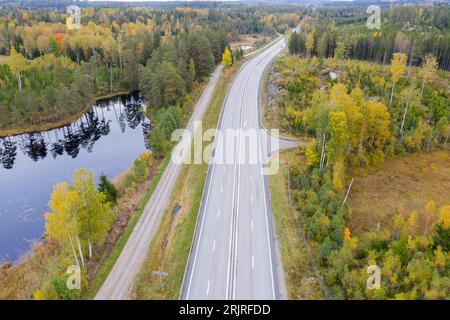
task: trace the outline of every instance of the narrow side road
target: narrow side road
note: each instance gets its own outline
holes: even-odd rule
[[[146,256],[151,241],[160,224],[161,219],[166,209],[175,184],[180,173],[182,164],[176,164],[170,161],[144,210],[140,219],[129,238],[116,263],[94,299],[97,300],[119,300],[126,299],[133,280],[137,274]],[[194,135],[194,121],[201,121],[206,110],[209,104],[216,85],[222,70],[221,64],[215,70],[201,96],[188,123],[187,128],[193,137]],[[190,148],[180,146],[189,146],[192,141],[186,141],[182,139],[176,147],[180,149],[182,159],[186,156]]]

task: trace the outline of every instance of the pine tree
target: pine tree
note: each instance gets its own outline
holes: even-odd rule
[[[99,191],[104,193],[106,197],[106,201],[115,204],[117,200],[118,194],[118,192],[114,184],[109,181],[106,175],[102,174],[99,178],[99,182],[98,189]]]

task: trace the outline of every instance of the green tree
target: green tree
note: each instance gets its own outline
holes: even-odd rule
[[[328,125],[330,137],[328,146],[328,156],[330,161],[332,162],[342,155],[343,155],[344,149],[348,141],[348,137],[347,118],[345,113],[341,111],[331,112],[330,111]]]
[[[162,87],[163,97],[163,103],[168,106],[171,105],[175,105],[182,102],[184,100],[186,92],[185,87],[185,83],[174,65],[170,62],[165,62],[162,63],[160,72],[161,78],[160,77]]]
[[[118,192],[114,184],[109,181],[106,175],[102,174],[99,178],[98,190],[103,193],[104,193],[106,197],[106,201],[114,204],[117,202]]]
[[[334,54],[334,58],[338,59],[344,59],[346,55],[346,50],[345,43],[342,41],[338,41],[340,42],[337,42]]]
[[[50,37],[49,42],[49,52],[55,55],[55,56],[59,56],[60,54],[60,49],[55,38],[54,37]]]
[[[188,69],[190,76],[192,80],[193,81],[194,81],[196,73],[194,60],[191,58],[190,57],[189,62]]]
[[[422,97],[425,84],[425,83],[436,70],[437,68],[438,63],[434,55],[428,54],[430,55],[426,55],[424,61],[422,65],[422,79],[423,77],[420,94]]]
[[[441,117],[437,123],[436,124],[435,129],[436,139],[437,137],[438,141],[441,136],[444,140],[444,149],[446,146],[447,142],[450,135],[450,125],[448,121],[447,117]]]
[[[199,80],[210,75],[214,67],[214,56],[213,56],[210,43],[206,35],[201,32],[196,31],[189,34],[187,43],[188,47],[189,56],[194,60],[196,75],[196,79]]]
[[[307,55],[308,57],[311,56],[312,51],[314,47],[314,37],[315,31],[313,28],[312,32],[308,33],[306,40],[305,45],[307,51]]]

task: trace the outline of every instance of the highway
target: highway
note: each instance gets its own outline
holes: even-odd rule
[[[122,300],[127,298],[131,284],[138,272],[145,258],[151,241],[160,224],[161,219],[166,209],[174,187],[181,170],[182,164],[178,164],[170,161],[145,208],[143,213],[128,240],[113,268],[95,297],[96,300]],[[194,111],[188,123],[187,127],[192,137],[194,134],[194,123],[201,120],[211,100],[212,95],[222,70],[222,66],[218,66],[215,70],[195,107]],[[190,149],[191,140],[186,136],[177,144],[175,152],[183,159],[186,157]]]
[[[193,242],[180,296],[181,299],[282,299],[283,277],[277,251],[276,239],[273,228],[273,219],[267,183],[267,176],[263,174],[263,168],[269,154],[277,150],[265,143],[268,132],[261,130],[259,93],[264,71],[274,58],[285,46],[284,36],[244,64],[229,90],[221,112],[218,128],[222,133],[234,129],[250,130],[255,128],[256,136],[256,148],[241,137],[234,145],[228,135],[223,139],[216,139],[214,143],[214,157],[218,159],[229,157],[232,161],[221,162],[217,160],[210,164]],[[280,141],[280,147],[292,147],[296,144],[291,141]],[[256,161],[251,157],[256,156]]]

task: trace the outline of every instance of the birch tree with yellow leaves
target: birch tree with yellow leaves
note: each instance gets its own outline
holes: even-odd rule
[[[85,169],[81,169],[75,172],[73,179],[75,184],[71,185],[66,183],[62,183],[55,186],[49,205],[52,212],[45,214],[46,224],[46,234],[53,239],[64,248],[71,252],[78,267],[86,267],[86,259],[85,252],[88,251],[88,258],[92,258],[94,245],[102,245],[113,220],[114,217],[104,194],[100,192],[95,188],[95,184],[93,172]]]
[[[406,70],[406,64],[407,58],[406,54],[398,52],[397,52],[393,54],[393,57],[391,61],[391,66],[390,68],[392,80],[392,85],[390,101],[389,106],[390,107],[392,106],[394,90],[396,84],[403,75],[405,74]]]

